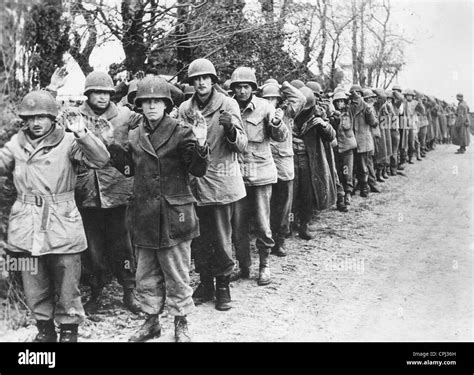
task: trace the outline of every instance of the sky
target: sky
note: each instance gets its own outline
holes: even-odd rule
[[[435,96],[454,103],[457,92],[462,92],[470,108],[474,111],[474,31],[473,27],[474,19],[474,0],[392,0],[393,10],[393,20],[406,37],[413,40],[412,44],[408,45],[406,49],[406,65],[398,78],[398,83],[404,88],[412,88],[427,94]],[[121,61],[124,57],[123,51],[118,43],[109,43],[93,51],[90,62],[94,69],[106,71],[110,64]],[[60,93],[81,94],[79,87],[83,87],[84,78],[77,65],[70,59],[68,67],[71,76]]]

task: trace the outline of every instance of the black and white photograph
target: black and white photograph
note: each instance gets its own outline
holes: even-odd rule
[[[436,369],[452,373],[460,368],[474,370],[474,363],[463,356],[474,339],[474,166],[474,155],[470,143],[474,128],[474,0],[2,0],[0,10],[0,341],[5,347],[1,368],[65,368],[65,352],[111,350],[104,345],[124,343],[103,365],[122,368],[121,355],[159,352],[163,346],[186,364],[174,345],[204,343],[233,343],[257,354],[248,344],[285,343],[264,359],[265,365],[278,367],[278,358],[301,350],[296,344],[322,344],[327,358],[340,358],[330,365],[319,351],[323,368],[371,367],[370,356],[379,358],[376,366],[414,371]],[[225,363],[223,349],[195,355],[205,362]],[[397,346],[378,355],[362,349],[364,343],[383,351],[383,344]],[[355,366],[345,355],[365,361]],[[337,357],[338,344],[350,345]],[[229,361],[243,361],[236,350]]]

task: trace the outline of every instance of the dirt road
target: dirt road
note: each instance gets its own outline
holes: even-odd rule
[[[256,281],[258,262],[255,252],[252,279],[232,283],[233,308],[227,312],[218,312],[211,303],[199,306],[189,320],[194,341],[473,341],[473,198],[474,193],[473,166],[474,151],[470,148],[465,155],[454,155],[456,147],[452,145],[439,145],[435,151],[429,153],[423,161],[407,167],[405,176],[393,177],[381,185],[383,191],[366,199],[355,196],[349,214],[332,210],[324,213],[312,224],[314,239],[307,242],[293,236],[288,243],[289,256],[285,258],[272,257],[273,284],[263,287],[258,287]],[[105,306],[93,321],[88,320],[81,329],[80,341],[126,341],[131,333],[141,324],[142,319],[122,310],[117,284],[113,284],[108,290]],[[13,331],[0,332],[1,341],[30,341],[36,331],[33,325]],[[171,317],[163,316],[162,321],[164,327],[163,336],[155,341],[173,341],[173,326]]]

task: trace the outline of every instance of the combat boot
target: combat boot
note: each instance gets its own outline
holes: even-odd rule
[[[38,329],[38,333],[34,339],[33,342],[56,342],[57,340],[57,336],[55,328],[54,321],[52,320],[38,320],[36,323]]]
[[[308,224],[306,223],[301,223],[299,227],[299,237],[304,240],[310,240],[313,238],[308,232]]]
[[[259,268],[258,285],[262,286],[270,284],[272,280],[271,279],[271,275],[269,265],[269,257],[267,252],[263,249],[262,248],[259,252],[260,261]]]
[[[214,300],[215,293],[214,278],[210,272],[200,272],[200,283],[194,292],[192,297],[195,305],[199,305],[204,303],[210,301]]]
[[[236,272],[231,275],[231,281],[236,281],[240,279],[249,279],[250,277],[250,268],[246,266],[240,266],[239,269],[240,270]]]
[[[336,201],[337,210],[341,212],[348,212],[348,209],[345,203],[344,195],[341,194],[337,196],[337,203]]]
[[[348,206],[352,203],[351,202],[352,193],[348,192],[347,191],[344,198],[344,202],[346,206]]]
[[[130,311],[135,314],[139,314],[141,311],[141,309],[135,299],[134,290],[133,288],[125,288],[124,286],[123,291],[123,303],[126,308]]]
[[[175,323],[175,341],[178,342],[191,342],[191,339],[189,334],[186,316],[175,316],[174,325]]]
[[[229,283],[230,281],[230,276],[216,276],[216,302],[215,306],[217,310],[222,311],[226,311],[232,308],[230,304],[231,300]]]
[[[98,311],[100,303],[99,301],[102,293],[103,288],[101,287],[91,287],[91,296],[88,302],[84,305],[84,309],[87,315],[92,315],[96,313]]]
[[[361,187],[360,196],[365,198],[368,197],[369,189],[369,187],[368,182],[363,182]]]
[[[276,243],[274,247],[272,249],[270,253],[279,257],[284,257],[287,255],[286,251],[284,247],[285,238],[280,238],[276,240]]]
[[[381,174],[381,170],[382,169],[378,168],[376,170],[376,178],[377,182],[384,182],[386,181],[382,178]]]
[[[73,342],[77,342],[78,334],[78,324],[64,324],[60,325],[60,335],[59,342],[64,342],[68,343]]]
[[[382,172],[382,177],[387,180],[388,178],[389,180],[389,176],[387,172],[387,167],[383,167]]]
[[[128,342],[143,342],[148,340],[154,338],[160,337],[161,333],[161,326],[159,320],[159,314],[154,314],[152,315],[148,315],[144,323],[137,332],[136,332],[129,338]]]

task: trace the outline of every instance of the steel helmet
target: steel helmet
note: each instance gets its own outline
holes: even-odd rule
[[[137,93],[135,99],[135,105],[139,107],[141,106],[141,101],[145,99],[159,99],[163,100],[166,104],[168,109],[171,109],[173,106],[173,102],[171,98],[170,90],[168,82],[164,79],[160,77],[154,76],[147,76],[138,82],[138,86]]]
[[[373,91],[378,98],[386,99],[386,97],[385,90],[384,90],[380,88],[375,88]]]
[[[337,100],[347,100],[347,97],[345,92],[343,91],[345,90],[339,90],[335,92],[333,97],[332,100],[334,103]]]
[[[103,91],[113,93],[115,92],[113,81],[111,77],[107,73],[99,71],[94,71],[87,75],[85,82],[85,86],[84,95],[88,95],[92,91]]]
[[[138,79],[133,79],[129,84],[127,95],[127,99],[128,103],[132,104],[134,103],[134,99],[136,95],[138,87]]]
[[[247,83],[251,85],[253,89],[253,90],[257,90],[257,85],[256,78],[255,74],[251,68],[247,67],[237,67],[232,74],[231,79],[230,88],[233,89],[234,85],[240,83]]]
[[[281,96],[280,89],[278,85],[273,83],[267,83],[269,84],[265,84],[262,89],[262,97],[264,98],[273,97],[277,97],[281,98]]]
[[[402,101],[404,98],[402,94],[400,93],[402,92],[397,91],[392,89],[393,97],[398,101]]]
[[[314,93],[319,95],[322,93],[322,89],[321,85],[317,82],[313,81],[309,81],[306,83],[306,87],[310,88]]]
[[[391,98],[393,99],[394,97],[393,95],[393,91],[389,89],[387,89],[386,91],[385,89],[385,94],[387,98]]]
[[[401,86],[397,84],[396,84],[392,86],[392,91],[399,91],[401,93],[402,91]]]
[[[376,97],[376,95],[371,89],[367,88],[362,90],[364,100],[365,99],[373,97]]]
[[[272,84],[279,85],[279,84],[277,80],[273,78],[270,78],[268,79],[264,82],[262,86],[264,86],[268,84]]]
[[[456,98],[464,99],[463,98],[463,94],[462,93],[458,93],[456,96]]]
[[[352,85],[349,91],[350,93],[356,91],[354,92],[359,92],[363,93],[363,91],[360,85],[356,84],[355,84],[353,85]]]
[[[306,103],[304,107],[304,109],[308,109],[312,107],[316,104],[316,99],[312,90],[309,88],[305,86],[304,86],[299,89],[306,99]]]
[[[22,118],[39,115],[47,115],[56,118],[58,114],[58,110],[55,98],[47,91],[43,90],[39,90],[37,91],[33,91],[27,94],[23,99],[19,107],[18,115]]]
[[[406,96],[408,95],[415,96],[415,94],[413,90],[411,89],[406,89],[403,94]]]
[[[188,81],[191,85],[194,77],[205,75],[210,75],[214,84],[218,81],[216,70],[212,62],[207,59],[203,58],[199,58],[191,62],[188,68]]]
[[[294,87],[298,89],[303,88],[301,87],[305,87],[305,86],[304,82],[298,79],[296,79],[290,82],[290,84]]]

